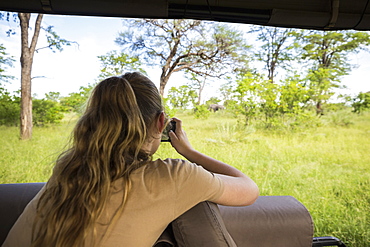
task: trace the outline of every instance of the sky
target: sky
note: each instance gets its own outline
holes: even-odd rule
[[[120,31],[123,31],[122,19],[118,18],[45,15],[42,24],[45,27],[52,25],[59,36],[65,39],[76,42],[79,44],[67,47],[61,52],[57,51],[54,53],[48,49],[43,49],[35,54],[32,73],[32,93],[39,98],[43,98],[46,92],[60,92],[62,96],[66,96],[70,93],[79,91],[80,86],[85,86],[95,83],[100,70],[100,63],[97,56],[104,55],[109,51],[121,49],[114,41]],[[370,91],[370,52],[361,52],[358,54],[354,54],[349,58],[352,64],[357,64],[357,68],[353,69],[350,75],[344,77],[342,81],[343,85],[346,85],[347,89],[338,91],[340,93],[354,96],[361,92],[365,92]],[[21,89],[20,88],[20,66],[19,59],[21,50],[20,47],[20,31],[16,23],[0,21],[0,43],[6,47],[6,52],[15,57],[14,68],[8,69],[8,73],[14,75],[17,79],[4,85],[11,92]],[[175,74],[171,77],[167,87],[167,91],[170,87],[186,84],[186,79],[179,74]],[[148,75],[158,87],[159,84],[160,69],[147,68]],[[209,85],[205,90],[204,100],[212,96],[217,96],[218,91],[216,87]],[[46,46],[46,39],[41,32],[37,48]],[[17,33],[7,38],[6,31],[10,29],[15,29]],[[239,24],[243,28],[244,24]]]

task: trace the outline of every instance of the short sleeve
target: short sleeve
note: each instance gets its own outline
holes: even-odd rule
[[[202,167],[184,160],[172,160],[173,164],[172,168],[174,173],[175,185],[176,192],[175,205],[175,214],[179,215],[188,210],[192,207],[201,202],[206,201],[211,201],[215,200],[219,198],[223,192],[224,188],[223,181],[212,173],[206,170]]]

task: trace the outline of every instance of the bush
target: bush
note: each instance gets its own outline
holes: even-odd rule
[[[55,123],[59,123],[63,119],[64,115],[63,111],[63,107],[56,101],[48,99],[32,99],[32,107],[33,125],[38,126],[43,126],[49,124]],[[0,88],[0,125],[11,126],[19,126],[20,118],[20,97],[16,95],[12,95],[3,88]]]
[[[329,124],[335,126],[339,126],[348,127],[348,126],[353,124],[352,118],[354,117],[350,115],[354,113],[349,112],[351,111],[342,110],[341,111],[331,112],[328,114],[324,115],[323,119]]]
[[[78,93],[70,93],[69,96],[61,98],[60,103],[62,107],[63,105],[63,110],[76,112],[77,113],[82,113],[84,109],[86,103],[94,86],[95,85],[88,85],[87,87],[81,86]]]
[[[165,114],[166,112],[167,116],[171,118],[175,116],[177,112],[177,109],[175,108],[171,108],[169,104],[170,100],[169,98],[162,98],[163,103],[165,110]]]
[[[270,118],[266,118],[263,116],[261,116],[251,123],[258,129],[261,129],[275,131],[289,131],[287,132],[301,130],[318,127],[322,125],[321,120],[313,111],[302,111],[294,114],[292,113],[283,114]]]
[[[194,109],[194,115],[196,119],[208,119],[208,118],[210,115],[210,111],[209,111],[207,106],[205,105],[196,105]]]
[[[353,109],[353,111],[356,113],[360,113],[366,110],[369,110],[370,108],[370,92],[364,93],[361,92],[357,97],[353,99],[353,105],[352,103]]]
[[[0,125],[11,126],[19,126],[20,110],[20,98],[16,96],[12,95],[3,88],[0,88]]]
[[[327,103],[323,106],[324,110],[324,114],[330,113],[333,112],[344,111],[351,108],[349,107],[351,106],[347,106],[346,103]]]
[[[33,108],[32,106],[33,112],[33,124],[36,126],[44,126],[48,124],[57,123],[58,123],[64,118],[63,109],[57,102],[49,100],[43,99],[33,99]]]

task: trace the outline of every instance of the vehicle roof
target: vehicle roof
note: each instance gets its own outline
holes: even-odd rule
[[[370,30],[370,11],[369,0],[2,0],[0,3],[0,10],[14,12],[25,12],[53,14],[95,16],[118,17],[151,18],[159,18],[179,19],[183,18],[207,20],[226,22],[254,24],[282,27],[288,27],[323,30],[342,30],[346,29],[363,30]]]

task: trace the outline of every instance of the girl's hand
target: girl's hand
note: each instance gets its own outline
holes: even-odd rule
[[[171,120],[176,122],[176,128],[175,133],[172,131],[169,132],[170,139],[171,141],[171,145],[175,148],[177,152],[187,158],[187,155],[194,151],[194,150],[189,141],[185,132],[182,128],[182,122],[180,119],[176,118],[171,118],[173,119]]]
[[[252,204],[257,198],[259,194],[258,186],[252,180],[239,170],[227,164],[212,158],[193,149],[185,133],[182,128],[182,120],[175,118],[171,119],[176,122],[176,128],[175,133],[171,130],[169,134],[172,146],[176,149],[176,151],[190,161],[199,165],[200,165],[207,170],[213,173],[223,181],[224,187],[224,191],[220,197],[213,201],[218,204],[232,206],[243,206]]]

